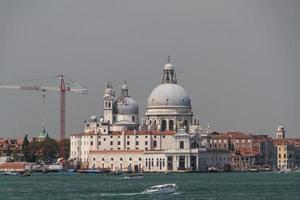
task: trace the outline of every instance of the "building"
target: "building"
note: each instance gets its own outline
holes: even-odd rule
[[[210,148],[227,150],[231,152],[231,164],[232,170],[237,171],[246,171],[250,169],[252,165],[254,165],[259,155],[259,153],[256,148],[255,150],[253,147],[253,138],[251,135],[240,132],[228,132],[224,133],[218,134],[212,136],[210,142]]]
[[[276,135],[276,139],[273,139],[273,143],[275,150],[275,155],[274,155],[276,162],[275,161],[277,169],[281,169],[285,168],[290,169],[299,168],[300,166],[300,139],[298,138],[286,138],[284,126],[280,126],[277,128]]]
[[[20,139],[2,138],[0,138],[0,163],[3,162],[14,160],[19,160],[22,156],[23,158],[22,145],[23,141]]]
[[[127,82],[122,83],[120,96],[117,96],[113,88],[112,83],[108,83],[103,96],[104,108],[103,116],[99,117],[93,116],[85,122],[84,133],[70,135],[71,146],[70,151],[70,158],[81,162],[81,168],[108,168],[111,170],[134,171],[184,171],[189,170],[205,171],[210,167],[215,167],[222,171],[230,162],[230,152],[226,149],[217,149],[209,147],[210,135],[210,127],[205,130],[200,126],[199,119],[194,118],[191,104],[191,100],[186,91],[177,83],[177,79],[173,64],[168,56],[168,60],[163,69],[161,83],[152,91],[147,101],[147,106],[145,115],[140,124],[139,117],[139,110],[138,105],[134,99],[129,96]]]

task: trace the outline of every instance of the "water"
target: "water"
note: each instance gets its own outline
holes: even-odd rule
[[[65,200],[86,199],[92,200],[97,199],[166,199],[179,200],[183,199],[228,200],[267,200],[300,199],[300,173],[296,172],[281,174],[271,172],[269,173],[218,173],[214,174],[196,173],[181,173],[165,175],[159,174],[146,174],[144,179],[126,180],[122,179],[123,176],[115,176],[100,174],[88,174],[80,175],[64,173],[47,173],[49,174],[35,173],[29,177],[8,176],[0,175],[0,200],[34,200],[61,199]],[[143,194],[141,192],[150,186],[164,183],[176,183],[178,187],[176,192],[172,194],[155,195]]]

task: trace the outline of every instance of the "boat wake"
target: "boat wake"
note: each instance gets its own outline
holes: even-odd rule
[[[101,193],[100,196],[132,196],[141,195],[144,193]]]
[[[106,197],[113,196],[130,196],[145,195],[154,195],[156,194],[152,194],[141,192],[137,193],[102,193],[99,195],[104,197],[105,195]],[[168,194],[178,195],[181,193],[179,192],[173,192],[175,193],[170,193]]]

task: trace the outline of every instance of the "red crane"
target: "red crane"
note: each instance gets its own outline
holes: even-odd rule
[[[66,96],[66,92],[72,92],[81,94],[85,95],[89,91],[85,88],[74,82],[70,80],[67,81],[70,81],[66,84],[64,75],[59,75],[55,77],[60,80],[60,84],[59,87],[43,86],[36,85],[32,86],[18,85],[8,85],[0,84],[0,88],[7,89],[21,90],[40,91],[44,92],[47,91],[59,91],[60,93],[60,155],[63,159],[64,155],[64,149],[63,140],[65,137],[65,126],[66,122],[65,117],[65,104],[66,104],[65,100]],[[50,78],[46,78],[44,79],[48,79]],[[38,79],[41,80],[43,79]],[[24,82],[26,81],[21,81]],[[74,88],[71,87],[73,86]]]

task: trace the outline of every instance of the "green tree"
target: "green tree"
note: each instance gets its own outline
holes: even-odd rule
[[[22,149],[24,149],[24,147],[29,145],[29,141],[27,133],[24,137],[22,145]]]
[[[60,145],[62,141],[64,148],[64,157],[65,159],[69,159],[70,155],[70,139],[68,138],[63,139],[60,143]]]
[[[6,156],[10,157],[12,152],[11,149],[10,144],[8,144],[7,147],[6,152]]]
[[[46,139],[39,143],[39,147],[40,159],[44,160],[55,159],[58,157],[59,150],[59,146],[55,139],[48,138],[44,138]]]
[[[34,141],[32,143],[31,141],[28,145],[24,146],[23,152],[24,154],[25,160],[28,162],[36,162],[38,158],[39,145],[38,142]]]

